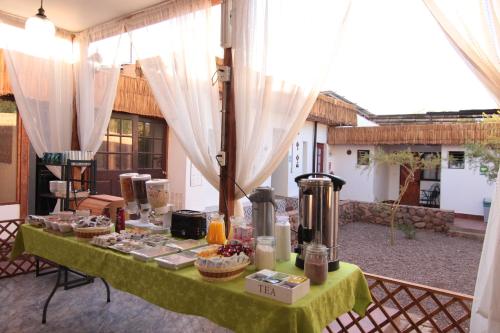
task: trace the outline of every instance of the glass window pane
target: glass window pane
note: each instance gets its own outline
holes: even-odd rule
[[[111,117],[108,127],[109,134],[113,134],[118,135],[120,134],[120,119],[112,118]]]
[[[138,168],[141,169],[148,168],[152,168],[152,155],[150,154],[143,154],[139,153],[138,158]]]
[[[108,155],[104,154],[97,153],[95,158],[96,160],[96,166],[98,170],[106,170],[107,168],[107,156]]]
[[[153,140],[149,138],[141,138],[141,136],[138,140],[139,144],[139,147],[138,151],[140,152],[144,152],[148,153],[153,151]]]
[[[144,125],[144,136],[150,137],[151,135],[151,123],[147,122],[145,122]]]
[[[120,170],[120,155],[118,154],[108,154],[109,170]]]
[[[163,140],[159,140],[155,139],[154,142],[154,153],[157,154],[163,154]]]
[[[156,138],[162,139],[164,135],[164,124],[158,123],[154,123],[152,124],[153,128],[153,136]]]
[[[103,137],[102,143],[98,151],[101,152],[106,152],[107,150],[107,137],[105,134]]]
[[[132,136],[132,120],[128,120],[122,119],[121,124],[121,130],[122,135]]]
[[[154,155],[153,158],[153,168],[158,169],[162,169],[162,159],[163,161],[162,155]]]
[[[132,155],[130,154],[122,154],[121,157],[121,170],[132,170]]]
[[[146,137],[150,137],[151,135],[151,123],[142,121],[139,121],[138,124],[138,135],[141,136]]]
[[[120,137],[118,136],[109,136],[108,141],[109,142],[108,146],[109,152],[120,152]]]
[[[121,152],[130,153],[132,152],[132,137],[122,137],[121,140]]]
[[[140,121],[138,123],[138,135],[140,136],[144,136],[144,123]]]
[[[17,176],[17,111],[15,103],[11,101],[4,101],[0,100],[0,177],[1,181],[0,192],[0,203],[16,202]]]

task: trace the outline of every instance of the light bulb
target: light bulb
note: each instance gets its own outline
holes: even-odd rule
[[[35,16],[28,18],[25,24],[25,30],[33,36],[37,36],[46,38],[49,37],[53,37],[55,34],[55,27],[53,23],[48,19],[39,15],[35,15]]]

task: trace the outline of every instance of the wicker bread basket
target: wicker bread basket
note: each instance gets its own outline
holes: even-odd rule
[[[109,226],[103,226],[101,227],[88,227],[74,228],[74,233],[75,235],[78,240],[87,241],[91,241],[94,236],[98,236],[111,233],[111,227]]]
[[[244,272],[246,267],[251,263],[249,261],[244,263],[229,267],[222,268],[208,267],[203,267],[198,265],[198,262],[195,262],[195,266],[204,280],[212,282],[220,282],[229,281],[234,279],[238,277]]]

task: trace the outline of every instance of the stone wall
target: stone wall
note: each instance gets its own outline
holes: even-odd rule
[[[444,210],[436,208],[430,208],[426,207],[401,205],[398,210],[395,220],[396,224],[405,223],[412,223],[418,229],[428,229],[440,232],[447,232],[454,219],[454,211]],[[391,208],[391,204],[352,201],[342,201],[339,206],[340,223],[360,222],[390,225]]]

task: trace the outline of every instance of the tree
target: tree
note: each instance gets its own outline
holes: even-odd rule
[[[429,170],[434,169],[441,165],[441,159],[439,154],[424,155],[423,153],[412,152],[408,150],[391,152],[387,152],[381,149],[377,149],[373,154],[363,156],[364,162],[359,164],[364,164],[369,168],[373,168],[377,165],[381,165],[396,166],[405,170],[407,174],[402,185],[401,184],[398,198],[391,204],[390,225],[390,244],[394,246],[395,240],[395,222],[396,214],[399,208],[401,201],[409,186],[415,179],[416,173],[422,170]]]
[[[500,164],[500,136],[489,136],[484,142],[468,144],[466,146],[466,155],[467,159],[472,166],[480,169],[481,173],[485,175],[490,183],[494,182],[497,177]],[[490,115],[483,115],[483,124],[495,124],[500,126],[500,109],[497,113]]]

